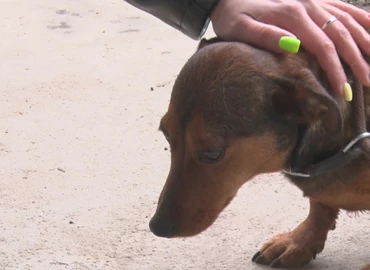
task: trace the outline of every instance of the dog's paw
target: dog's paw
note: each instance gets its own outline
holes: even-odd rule
[[[316,255],[322,251],[324,247],[324,244],[320,241],[315,241],[315,239],[309,235],[296,234],[293,230],[293,232],[284,233],[276,236],[269,241],[265,244],[263,246],[260,251],[253,256],[252,261],[261,264],[265,265],[269,265],[273,268],[277,268],[281,267],[286,268],[297,268],[309,263],[311,260],[316,258]],[[321,244],[317,243],[321,242]]]
[[[370,264],[368,264],[364,266],[360,269],[363,270],[370,270]]]

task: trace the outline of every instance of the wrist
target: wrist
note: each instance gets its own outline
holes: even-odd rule
[[[211,10],[210,9],[209,17],[210,21],[212,21],[216,20],[217,17],[218,19],[220,12],[220,6],[222,6],[222,2],[225,0],[216,0],[214,4]]]
[[[204,35],[207,30],[209,25],[212,20],[212,18],[211,17],[215,8],[221,0],[198,0],[197,3],[202,9],[206,11],[204,20],[203,27],[199,34],[198,39],[199,39]]]

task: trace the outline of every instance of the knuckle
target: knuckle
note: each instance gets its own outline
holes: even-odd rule
[[[323,39],[321,43],[321,48],[318,49],[321,51],[326,53],[324,54],[331,54],[336,53],[336,49],[334,44],[333,43],[330,39]]]
[[[338,30],[337,31],[337,38],[338,38],[344,41],[348,41],[348,40],[352,39],[352,37],[350,33],[347,28],[346,29],[343,25],[341,28],[340,26]]]
[[[358,58],[353,59],[348,63],[347,64],[354,70],[358,69],[359,71],[359,73],[363,73],[367,74],[369,72],[369,68],[366,62],[362,57],[358,57]]]
[[[370,41],[370,36],[368,34],[364,34],[362,37],[364,46],[362,47],[366,48],[366,50],[370,49],[369,47]]]
[[[260,39],[262,40],[266,40],[268,37],[269,39],[269,37],[272,32],[270,28],[266,26],[261,26],[257,31],[258,34]]]
[[[356,59],[357,60],[352,60],[352,61],[347,63],[351,68],[352,70],[357,68],[357,67],[361,66],[362,63]]]
[[[312,5],[316,3],[314,0],[303,0],[299,1],[301,2],[305,5]]]
[[[303,5],[296,1],[285,1],[281,6],[283,11],[284,9],[286,13],[291,14],[298,15],[303,13],[304,11],[305,13],[305,9]]]
[[[341,12],[339,18],[341,22],[345,24],[347,23],[351,23],[353,22],[353,18],[349,13],[345,12]]]

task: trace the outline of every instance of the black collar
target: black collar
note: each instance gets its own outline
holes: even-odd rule
[[[349,163],[363,154],[363,150],[359,147],[355,147],[356,143],[365,138],[370,137],[370,132],[364,132],[359,135],[352,140],[348,145],[332,156],[318,163],[309,165],[307,168],[300,169],[296,168],[289,168],[289,170],[283,170],[282,172],[287,175],[298,177],[309,178],[318,176],[326,172],[336,169],[345,165]]]

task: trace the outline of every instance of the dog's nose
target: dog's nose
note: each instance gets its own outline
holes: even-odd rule
[[[158,215],[154,215],[150,221],[149,223],[149,227],[152,233],[159,237],[165,237],[169,238],[173,236],[175,232],[175,224],[171,219]]]

